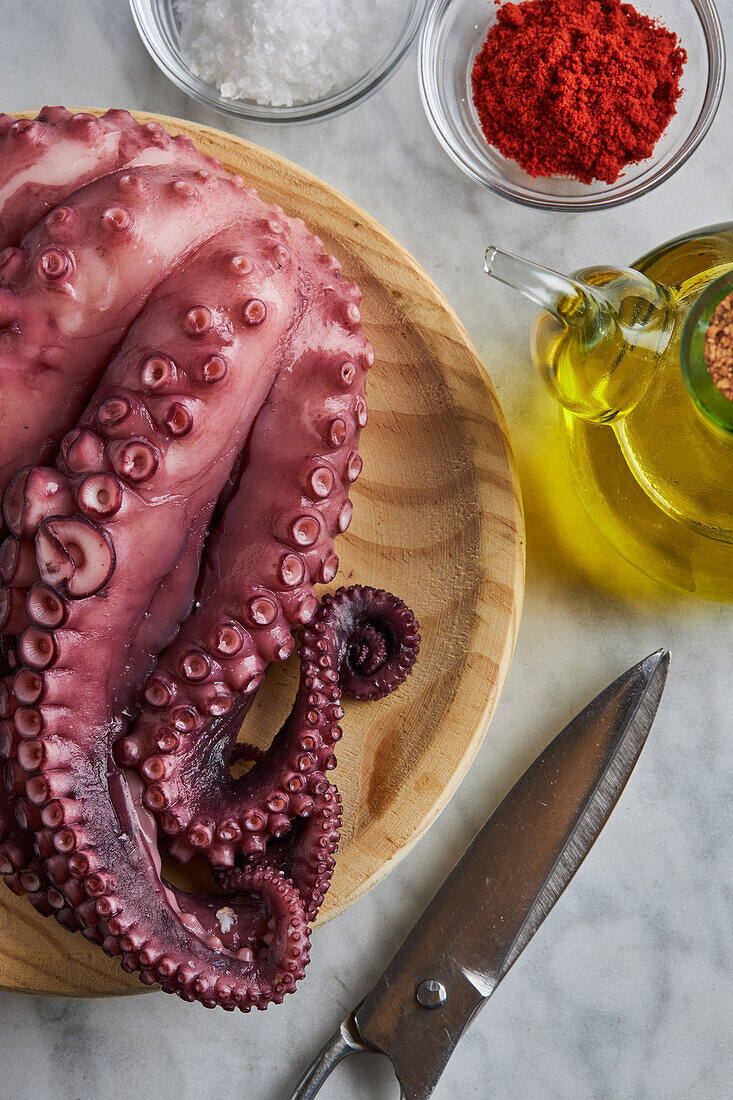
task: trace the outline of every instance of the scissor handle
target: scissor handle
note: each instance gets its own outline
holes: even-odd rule
[[[369,1052],[375,1053],[374,1048],[364,1042],[359,1035],[351,1016],[342,1022],[339,1028],[327,1041],[307,1068],[287,1100],[313,1100],[334,1068],[346,1057],[354,1053]],[[405,1096],[400,1085],[401,1097]]]

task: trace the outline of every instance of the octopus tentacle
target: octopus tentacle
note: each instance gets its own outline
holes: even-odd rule
[[[297,889],[303,901],[307,922],[313,921],[328,890],[335,865],[335,854],[339,844],[342,819],[341,799],[336,786],[321,775],[313,775],[310,785],[312,807],[307,803],[301,805],[299,816],[294,818],[290,831],[282,838],[274,838],[268,841],[266,852],[257,862],[278,869],[287,875]]]
[[[46,894],[50,905],[58,898],[57,918],[69,928],[81,927],[90,938],[117,942],[128,970],[138,968],[147,979],[151,968],[140,965],[140,948],[155,952],[153,933],[168,928],[166,967],[151,971],[165,983],[183,980],[180,995],[189,994],[189,980],[207,988],[213,972],[221,977],[231,969],[208,944],[191,943],[191,931],[160,881],[150,881],[140,820],[142,813],[124,813],[129,798],[120,775],[99,782],[110,732],[119,729],[120,719],[102,691],[104,677],[111,672],[115,683],[124,685],[125,668],[103,669],[93,659],[85,665],[85,684],[70,698],[65,674],[73,663],[75,639],[88,633],[95,619],[98,637],[141,618],[143,607],[139,596],[129,608],[130,572],[137,565],[132,548],[146,515],[131,500],[125,516],[107,521],[107,534],[116,551],[115,567],[104,594],[105,609],[94,606],[100,596],[92,594],[75,599],[62,630],[26,632],[18,646],[26,667],[43,671],[44,689],[37,708],[17,708],[12,717],[16,735],[16,758],[9,760],[5,775],[12,777],[11,795],[23,795],[33,806],[49,813],[50,827],[35,831],[35,842],[55,894]],[[243,960],[244,978],[236,988],[225,984],[216,990],[217,1001],[229,1006],[229,994],[270,999],[293,984],[287,979],[250,994],[253,968],[249,957]],[[167,553],[177,559],[181,552],[171,537],[172,517],[168,516],[152,552],[165,569]],[[152,489],[165,499],[171,497],[171,474],[164,459],[150,476],[158,482]],[[197,447],[199,458],[216,462],[206,445]],[[85,566],[67,545],[78,571],[85,572]],[[144,563],[154,585],[156,576],[149,560]],[[140,486],[127,492],[125,497],[142,493]],[[72,524],[85,521],[78,515],[67,519]],[[99,622],[100,614],[109,621],[106,630]],[[151,892],[159,901],[157,912],[151,900]],[[87,749],[91,731],[94,751]],[[22,722],[18,718],[23,710],[29,711]],[[292,919],[303,922],[297,911]]]
[[[78,418],[111,353],[156,286],[197,249],[224,229],[239,228],[244,239],[261,240],[269,268],[279,270],[283,262],[272,260],[284,234],[264,231],[272,212],[234,177],[162,166],[125,170],[107,175],[75,192],[23,238],[17,257],[19,270],[0,270],[0,494],[19,466],[45,460]],[[193,295],[190,283],[185,294],[189,304],[185,322],[191,335],[203,338],[214,322],[208,308]],[[253,258],[243,252],[231,257],[230,279],[256,279]],[[257,326],[251,311],[261,308],[255,296],[242,302],[242,318],[251,329]],[[308,248],[306,234],[293,222],[291,247]],[[94,448],[94,439],[85,435],[76,448],[82,462]],[[186,410],[171,410],[174,431],[185,432]],[[207,368],[210,380],[226,366],[215,359]],[[165,380],[160,379],[161,393],[167,395]],[[115,406],[107,412],[111,424]],[[41,387],[45,399],[36,399]]]
[[[352,661],[355,647],[362,649],[362,639],[367,629],[373,644],[370,672],[360,672],[360,698],[379,699],[399,686],[409,674],[419,651],[420,638],[418,624],[409,608],[398,598],[381,590],[355,585],[325,596],[316,620],[303,630],[299,652],[301,663],[301,680],[298,700],[304,695],[309,708],[318,706],[319,697],[337,698],[333,685],[335,671],[340,689],[352,693]],[[314,918],[330,883],[341,822],[341,803],[337,791],[319,771],[308,778],[315,804],[312,817],[301,807],[298,817],[293,840],[289,849],[279,841],[269,842],[264,861],[278,867],[284,866],[304,898],[309,921]],[[297,738],[299,731],[290,729],[288,723],[259,764],[246,777],[255,783],[257,769],[277,776],[278,741]],[[313,715],[310,709],[299,748],[313,753]],[[332,765],[332,754],[324,757],[322,751],[317,754],[319,766],[328,770]],[[333,744],[341,738],[340,726],[329,729]],[[297,720],[297,699],[294,711]]]
[[[91,845],[44,861],[53,885],[46,895],[57,920],[72,930],[78,930],[120,961],[126,972],[138,972],[144,985],[159,983],[163,991],[213,1007],[246,1011],[281,1001],[301,977],[308,960],[308,932],[301,897],[283,874],[272,868],[246,868],[218,894],[189,894],[162,881],[153,822],[139,801],[134,782],[121,769],[111,772],[106,797],[114,808],[115,829],[106,836],[101,860]],[[94,784],[91,761],[80,758],[80,783]]]
[[[183,169],[222,171],[219,162],[198,152],[190,140],[182,136],[172,137],[158,123],[139,124],[128,111],[113,109],[100,116],[83,113],[72,113],[62,107],[44,107],[34,119],[18,119],[0,114],[0,249],[17,246],[23,234],[72,193],[87,184],[121,168],[173,164]],[[0,267],[11,260],[10,253],[0,256]]]
[[[325,598],[324,603],[330,608],[330,615],[338,624],[338,632],[334,634],[331,644],[340,646],[338,659],[341,690],[357,699],[378,699],[396,689],[409,675],[419,650],[419,628],[412,612],[403,601],[383,591],[356,585]]]
[[[222,878],[221,885],[228,895],[226,907],[221,905],[221,897],[216,897],[217,919],[221,933],[226,937],[230,933],[234,914],[226,912],[235,900],[230,896],[245,893],[262,898],[270,915],[263,927],[265,913],[260,919],[259,928],[253,919],[250,943],[237,949],[237,958],[244,962],[259,963],[259,972],[254,980],[250,978],[249,1001],[259,1007],[266,1007],[269,1000],[281,1001],[286,982],[289,988],[303,976],[309,957],[309,941],[308,920],[301,896],[294,883],[281,872],[270,867],[249,866],[227,872]],[[258,1001],[253,1000],[252,986],[256,980],[261,989]]]
[[[344,690],[351,685],[354,647],[361,647],[366,627],[373,644],[370,673],[361,672],[359,686],[363,698],[379,698],[402,683],[410,671],[419,651],[419,626],[404,603],[388,593],[363,586],[352,586],[325,597],[315,621],[303,630],[300,649],[301,677],[298,698],[291,717],[262,759],[240,783],[242,795],[264,777],[272,785],[279,778],[286,792],[296,786],[302,801],[290,803],[291,829],[283,828],[267,841],[263,853],[249,858],[284,871],[299,889],[309,922],[314,919],[331,882],[341,822],[341,803],[337,790],[316,767],[306,778],[293,771],[282,773],[283,749],[291,744],[315,757],[318,764],[329,768],[329,757],[322,757],[325,744],[319,745],[318,728],[313,726],[313,710],[324,689],[335,699],[334,676]],[[302,722],[299,706],[305,696],[308,707],[307,724]],[[331,727],[332,744],[340,738],[340,727]]]
[[[50,915],[51,911],[46,895],[49,884],[43,863],[35,851],[32,831],[43,826],[38,808],[27,804],[22,797],[25,792],[24,773],[17,759],[20,737],[12,720],[18,705],[13,689],[13,677],[5,677],[0,683],[0,759],[6,761],[1,780],[7,797],[0,797],[0,872],[7,886],[18,895],[28,894],[32,904],[45,915]]]
[[[203,540],[213,505],[257,410],[286,355],[283,342],[299,314],[298,294],[264,254],[252,246],[253,260],[261,260],[257,290],[269,307],[268,325],[251,327],[242,316],[242,304],[250,301],[251,285],[230,278],[231,259],[242,254],[240,231],[221,235],[200,251],[190,267],[169,277],[131,330],[80,424],[62,446],[57,468],[29,468],[16,477],[5,496],[5,516],[14,533],[3,545],[0,568],[5,585],[0,591],[0,604],[6,607],[4,628],[20,634],[18,649],[24,664],[12,680],[13,720],[17,736],[33,739],[33,750],[44,755],[51,750],[36,738],[61,722],[62,704],[84,625],[85,600],[104,588],[113,577],[126,527],[157,525],[145,512],[142,497],[164,491],[159,464],[165,463],[179,490],[166,509],[171,515],[156,544],[144,540],[150,566],[148,607],[141,603],[132,632],[135,658],[126,658],[126,681],[117,682],[117,703],[131,702],[141,675],[151,669],[151,655],[167,642],[190,607]],[[198,292],[217,304],[216,323],[205,334],[191,333],[181,287],[194,278]],[[173,431],[165,414],[155,417],[155,406],[163,394],[167,404],[193,410],[190,436]],[[18,761],[11,745],[6,758],[14,776],[10,799],[16,798]],[[146,553],[128,543],[132,567],[146,564]],[[198,478],[187,456],[193,447],[204,473]],[[215,387],[206,372],[214,352],[218,371]],[[23,608],[26,618],[10,620],[16,606]],[[221,371],[224,349],[233,369]],[[30,760],[30,749],[21,747],[23,759]],[[102,594],[109,609],[110,592]],[[216,329],[227,332],[224,343]],[[35,555],[28,553],[34,537]],[[181,492],[186,506],[177,504]]]
[[[268,837],[290,825],[278,806],[299,801],[273,789],[268,810],[266,794],[258,804],[240,805],[240,790],[228,772],[235,733],[270,661],[287,658],[294,647],[290,629],[311,619],[317,606],[313,583],[333,580],[337,567],[333,539],[347,527],[352,513],[347,490],[359,472],[358,437],[366,412],[364,386],[371,350],[346,311],[353,302],[353,289],[336,290],[329,278],[324,291],[321,319],[314,306],[298,337],[309,349],[275,384],[254,425],[239,486],[207,546],[198,598],[202,608],[184,624],[173,645],[161,655],[154,675],[146,689],[146,703],[133,728],[117,749],[119,760],[137,768],[146,786],[145,800],[171,836],[170,854],[181,861],[205,850],[217,867],[231,865],[237,851],[249,856],[263,850]],[[192,759],[200,756],[203,744],[209,746],[205,756],[218,759],[218,768],[206,767],[207,780],[191,781]],[[270,439],[286,435],[291,439],[286,456],[272,456]],[[311,394],[304,413],[302,391]]]
[[[169,855],[182,862],[204,851],[215,868],[230,866],[237,858],[267,860],[270,854],[278,867],[284,855],[282,846],[269,850],[272,841],[287,836],[296,820],[300,827],[287,870],[305,901],[308,919],[313,919],[329,885],[340,822],[340,801],[324,775],[336,765],[334,746],[341,736],[340,682],[353,686],[353,650],[363,648],[363,635],[380,639],[372,651],[383,655],[371,663],[370,673],[360,667],[358,687],[363,698],[378,698],[399,685],[409,673],[419,649],[418,625],[408,607],[391,595],[367,587],[355,586],[326,597],[313,623],[303,629],[299,654],[301,661],[299,690],[291,715],[263,757],[242,778],[234,780],[229,769],[234,742],[246,705],[246,696],[223,716],[174,733],[175,746],[144,759],[139,768],[145,787],[144,802],[160,818],[163,830],[170,835]],[[189,800],[176,799],[176,781],[185,782]],[[192,803],[199,811],[195,822],[186,826],[185,815]],[[301,823],[313,815],[310,825]]]

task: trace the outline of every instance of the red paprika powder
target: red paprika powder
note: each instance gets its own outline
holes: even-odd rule
[[[534,176],[567,175],[589,184],[594,179],[614,183],[625,165],[648,158],[676,110],[680,78],[687,56],[675,34],[620,0],[526,0],[502,4],[472,70],[473,99],[486,140]]]

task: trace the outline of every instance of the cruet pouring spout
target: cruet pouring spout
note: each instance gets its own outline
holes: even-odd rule
[[[529,260],[490,245],[485,252],[484,269],[487,275],[519,291],[553,316],[560,324],[579,326],[583,324],[588,312],[597,307],[585,286],[575,280]]]
[[[533,327],[531,345],[533,361],[550,392],[564,407],[576,415],[596,423],[611,423],[624,418],[638,404],[654,378],[661,356],[668,345],[675,323],[675,305],[671,292],[634,269],[608,267],[586,268],[569,277],[493,246],[485,252],[484,273],[516,289],[541,306]]]

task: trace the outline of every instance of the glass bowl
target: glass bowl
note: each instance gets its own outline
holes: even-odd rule
[[[133,18],[144,45],[163,73],[182,90],[207,106],[231,116],[248,120],[272,123],[288,123],[321,119],[349,109],[376,91],[400,65],[416,34],[425,8],[426,0],[393,0],[394,36],[376,50],[376,59],[369,69],[358,74],[352,83],[316,100],[292,106],[272,106],[245,99],[224,98],[216,85],[202,80],[193,73],[180,49],[180,31],[173,0],[130,0]]]
[[[628,166],[612,185],[597,180],[588,185],[566,177],[532,177],[515,162],[505,158],[485,141],[472,99],[471,76],[474,60],[484,42],[489,25],[495,21],[495,8],[491,0],[434,0],[423,25],[420,50],[420,91],[427,117],[440,143],[463,171],[483,186],[511,200],[531,206],[558,211],[597,210],[624,203],[653,189],[673,174],[699,145],[712,123],[722,95],[725,70],[725,47],[719,18],[713,0],[639,0],[635,7],[676,32],[689,57],[682,74],[683,93],[677,104],[677,112],[657,144],[651,158]]]

